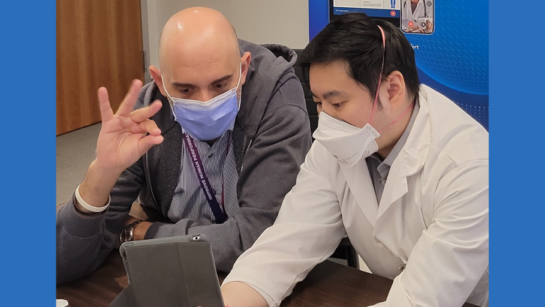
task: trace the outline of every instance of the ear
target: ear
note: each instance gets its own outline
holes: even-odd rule
[[[249,70],[251,59],[251,54],[250,52],[246,52],[242,55],[241,59],[241,63],[242,69],[241,67],[242,72],[241,81],[241,86],[245,83],[247,75]]]
[[[152,65],[149,68],[150,74],[155,83],[163,96],[167,96],[163,86],[163,80],[161,74],[161,72],[156,66]]]
[[[389,107],[392,111],[403,105],[404,101],[406,88],[403,75],[398,71],[393,71],[386,79],[384,83],[383,81],[384,86],[381,86],[381,90],[379,94],[381,98],[381,102],[386,102],[390,105],[384,107]]]

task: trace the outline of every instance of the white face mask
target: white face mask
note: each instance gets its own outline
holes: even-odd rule
[[[373,119],[375,108],[377,103],[384,65],[384,60],[385,38],[382,28],[379,26],[382,35],[383,49],[382,65],[380,72],[376,94],[369,122],[361,129],[351,125],[343,121],[337,120],[324,112],[320,112],[318,127],[312,136],[320,143],[337,159],[339,163],[349,166],[353,166],[363,158],[365,158],[378,151],[378,146],[375,140],[380,136],[379,132],[369,124]]]
[[[378,146],[375,140],[380,136],[379,132],[368,123],[361,129],[334,118],[322,111],[319,116],[319,120],[318,127],[312,136],[319,142],[337,159],[339,163],[349,166],[353,166],[363,158],[367,158],[378,150]]]
[[[361,129],[340,120],[334,118],[324,112],[320,112],[318,127],[312,136],[320,143],[337,159],[339,163],[349,166],[353,166],[359,161],[368,157],[379,150],[376,140],[381,134],[369,123],[373,122],[374,115],[378,100],[384,65],[384,52],[382,62],[377,88],[369,122]],[[397,122],[411,110],[415,103],[411,103],[405,111],[387,126],[379,130],[382,131],[388,128]],[[383,29],[379,26],[382,36],[383,44],[383,53],[385,46],[385,38]]]

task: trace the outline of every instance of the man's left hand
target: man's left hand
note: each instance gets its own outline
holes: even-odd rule
[[[143,240],[147,231],[151,225],[153,223],[146,221],[142,221],[134,228],[133,233],[133,241],[139,240]],[[126,222],[125,225],[127,225],[140,219],[130,216],[129,217]]]

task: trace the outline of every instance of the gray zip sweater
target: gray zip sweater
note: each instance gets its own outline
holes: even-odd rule
[[[310,127],[302,88],[292,68],[296,60],[295,52],[281,45],[267,45],[261,46],[240,40],[241,52],[250,51],[252,58],[246,82],[242,88],[242,101],[232,134],[233,146],[239,179],[237,183],[237,192],[240,208],[240,214],[232,216],[223,224],[196,226],[190,219],[183,219],[174,224],[167,215],[177,183],[183,170],[180,165],[182,142],[181,127],[174,119],[167,99],[162,95],[153,82],[144,86],[135,108],[147,106],[156,99],[161,100],[163,107],[152,119],[157,123],[164,137],[162,144],[153,147],[133,165],[123,172],[111,192],[111,205],[104,213],[96,216],[83,216],[74,209],[74,197],[57,212],[57,283],[67,282],[88,275],[98,267],[113,249],[118,247],[120,231],[123,227],[132,204],[138,197],[146,213],[154,222],[146,234],[146,238],[155,238],[159,228],[169,228],[167,232],[176,235],[202,233],[209,237],[218,271],[229,272],[238,256],[252,245],[261,233],[274,222],[283,199],[295,183],[297,173],[311,144]]]

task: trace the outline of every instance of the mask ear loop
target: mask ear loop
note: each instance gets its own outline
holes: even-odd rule
[[[238,87],[240,84],[242,72],[241,67],[241,62],[239,65],[239,78],[237,84],[238,85],[234,88],[237,89],[238,89]]]
[[[241,64],[240,62],[239,71],[239,78],[237,84],[237,86],[235,88],[235,92],[237,95],[237,106],[240,111],[241,102],[241,99],[239,99],[237,90],[240,84],[242,72]]]
[[[379,26],[378,26],[380,30],[382,35],[383,45],[383,51],[381,69],[379,77],[377,89],[374,103],[373,104],[372,112],[370,118],[369,124],[371,124],[374,116],[377,103],[378,99],[379,91],[381,83],[383,70],[384,66],[385,40],[385,35],[383,29]],[[378,131],[379,133],[397,122],[405,115],[406,115],[409,110],[411,110],[414,105],[414,101],[400,116],[387,126]]]
[[[378,27],[381,32],[383,45],[382,46],[382,61],[381,68],[379,76],[378,85],[377,87],[375,99],[373,105],[372,112],[370,117],[369,124],[371,124],[373,120],[377,103],[378,99],[379,91],[381,83],[383,70],[384,66],[385,48],[385,35],[383,30],[379,25]]]
[[[405,115],[411,110],[415,103],[414,102],[409,105],[409,106],[400,116],[387,126],[378,131],[379,133],[383,131],[399,121]]]

